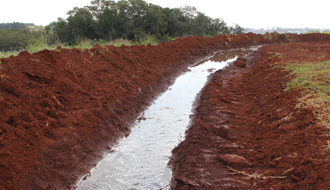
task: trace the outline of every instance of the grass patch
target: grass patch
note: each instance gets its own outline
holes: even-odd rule
[[[13,56],[17,56],[19,53],[19,51],[6,51],[8,52],[3,51],[1,52],[0,50],[0,58],[4,58],[9,57],[13,55]]]
[[[273,56],[273,58],[283,58],[282,54],[277,52],[268,52],[269,54]],[[268,58],[271,59],[271,57]]]
[[[154,36],[149,36],[139,39],[139,41],[137,41],[135,45],[146,45],[150,44],[153,45],[157,45],[159,43],[157,38]]]
[[[47,40],[43,37],[39,38],[41,39],[35,39],[29,40],[27,47],[26,45],[26,50],[30,53],[32,54],[45,49],[51,50],[55,50],[58,44],[49,45],[47,42]]]
[[[316,116],[319,122],[318,123],[325,127],[329,128],[330,124],[330,61],[325,61],[323,62],[297,63],[286,63],[285,66],[286,71],[291,71],[291,75],[294,75],[294,78],[289,82],[287,84],[285,91],[295,90],[299,90],[303,94],[302,98],[298,99],[298,103],[296,107],[303,108],[308,108],[312,110]]]
[[[137,45],[146,45],[150,43],[152,45],[156,45],[160,43],[160,41],[154,36],[149,36],[149,35],[135,42],[133,42],[133,41],[121,38],[110,41],[100,40],[92,40],[88,39],[80,40],[80,42],[75,45],[71,46],[69,46],[66,44],[60,43],[56,43],[52,45],[49,45],[44,37],[42,37],[39,39],[31,39],[25,49],[23,49],[28,51],[32,54],[45,49],[52,50],[56,50],[57,45],[63,47],[61,48],[66,48],[70,49],[74,48],[85,49],[90,49],[96,44],[101,45],[114,46],[119,47],[124,44],[124,45],[128,46]],[[12,56],[10,55],[16,56],[18,55],[20,51],[15,51],[1,52],[0,50],[0,58],[4,58]],[[174,39],[168,37],[166,40],[170,41]]]

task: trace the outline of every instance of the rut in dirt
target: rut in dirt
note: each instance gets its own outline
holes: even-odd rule
[[[330,60],[328,54],[330,50],[330,41],[319,42],[281,44],[265,46],[247,56],[247,68],[241,68],[234,66],[230,66],[213,74],[207,86],[204,87],[184,141],[172,151],[171,165],[173,169],[173,180],[171,184],[172,189],[206,190],[211,189],[322,189],[329,189],[330,179],[330,164],[329,157],[330,153],[327,148],[329,140],[329,129],[319,124],[311,107],[299,103],[304,94],[297,90],[285,91],[286,85],[293,77],[285,68],[286,63],[301,63],[310,62],[317,64]]]
[[[172,175],[172,171],[167,166],[172,149],[184,138],[184,134],[190,121],[194,99],[206,82],[208,76],[217,70],[226,66],[228,62],[232,62],[238,57],[242,57],[247,53],[251,52],[253,49],[235,49],[237,50],[224,51],[217,53],[213,57],[198,63],[190,68],[189,72],[177,78],[174,84],[151,105],[141,116],[130,134],[126,135],[124,139],[99,164],[89,177],[85,177],[78,186],[78,189],[160,189],[158,188],[168,189]]]

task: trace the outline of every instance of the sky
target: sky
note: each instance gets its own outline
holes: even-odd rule
[[[205,13],[208,16],[214,18],[220,18],[226,22],[229,27],[237,24],[245,28],[271,28],[275,27],[292,28],[306,28],[304,27],[325,29],[330,28],[330,24],[328,21],[328,4],[326,0],[315,0],[311,1],[293,0],[278,0],[274,1],[256,0],[196,0],[145,0],[146,2],[162,6],[162,7],[177,8],[187,5],[196,7],[198,11]],[[58,0],[54,1],[36,0],[17,0],[9,1],[1,0],[0,5],[1,9],[0,14],[0,23],[14,22],[31,23],[44,26],[53,21],[57,21],[57,17],[67,18],[67,12],[75,7],[83,7],[90,4],[91,0]]]

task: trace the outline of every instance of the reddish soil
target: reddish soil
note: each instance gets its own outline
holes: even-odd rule
[[[74,187],[77,181],[89,171],[117,141],[125,133],[129,133],[131,124],[136,120],[140,113],[183,72],[198,59],[202,58],[218,50],[264,44],[294,41],[315,41],[330,40],[330,35],[311,34],[307,35],[282,35],[276,34],[258,35],[250,33],[239,35],[221,35],[206,39],[201,37],[195,37],[181,38],[168,43],[162,43],[156,46],[124,46],[120,47],[108,46],[94,46],[91,50],[75,49],[59,49],[52,51],[45,50],[31,55],[24,51],[15,57],[1,59],[0,84],[0,189],[66,189]]]
[[[275,63],[312,61],[330,60],[330,41],[322,42],[294,43],[264,46],[256,52],[251,54],[246,57],[247,68],[240,64],[244,59],[236,61],[224,70],[220,70],[211,76],[207,86],[203,89],[199,98],[195,103],[196,107],[192,123],[186,133],[186,139],[177,147],[173,151],[171,162],[174,173],[171,185],[172,189],[330,189],[330,151],[326,149],[330,138],[327,130],[316,123],[316,119],[312,111],[307,108],[296,107],[297,103],[296,99],[302,96],[300,92],[294,91],[284,92],[285,85],[292,77],[284,68],[269,66]]]

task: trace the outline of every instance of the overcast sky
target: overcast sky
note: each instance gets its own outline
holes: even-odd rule
[[[303,28],[307,27],[312,28],[319,28],[323,29],[330,28],[330,24],[328,20],[328,16],[329,8],[327,0],[315,0],[311,1],[295,0],[278,0],[274,1],[256,0],[217,0],[219,1],[211,0],[146,0],[147,3],[151,3],[165,7],[175,8],[187,5],[197,7],[197,10],[213,18],[222,18],[230,27],[234,24],[238,24],[243,27],[256,28],[288,27],[293,28]],[[14,22],[31,23],[44,26],[53,21],[57,21],[57,17],[67,18],[66,12],[71,9],[76,6],[82,7],[90,4],[91,0],[56,0],[52,1],[38,0],[1,0],[0,5],[0,23]]]

